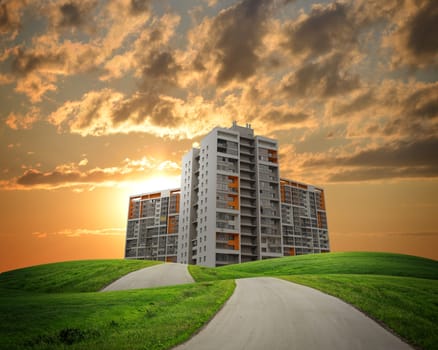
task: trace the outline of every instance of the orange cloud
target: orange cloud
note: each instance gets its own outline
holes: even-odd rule
[[[8,127],[15,130],[22,129],[27,129],[31,128],[34,123],[40,118],[40,111],[37,107],[32,107],[29,112],[23,115],[21,114],[10,113],[5,122]]]
[[[0,189],[9,190],[44,189],[49,190],[63,188],[72,188],[73,190],[81,192],[85,189],[93,189],[97,187],[101,187],[114,186],[115,184],[122,185],[134,181],[140,181],[147,180],[148,176],[144,177],[147,170],[153,177],[155,172],[159,172],[163,176],[167,176],[179,174],[180,167],[177,163],[167,160],[162,161],[152,158],[144,157],[141,159],[135,160],[127,159],[119,166],[103,168],[96,167],[88,170],[82,170],[87,165],[83,160],[78,163],[60,164],[52,171],[42,171],[34,168],[26,169],[23,175],[9,180],[0,181]]]
[[[66,229],[54,232],[34,232],[31,234],[37,238],[47,238],[50,236],[63,236],[71,238],[91,235],[96,236],[124,236],[127,230],[123,228],[115,228],[89,229],[84,229],[78,228],[80,229]]]

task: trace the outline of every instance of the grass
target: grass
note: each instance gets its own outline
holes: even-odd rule
[[[355,252],[353,253],[334,253],[314,255],[306,255],[259,261],[237,265],[230,265],[218,268],[207,268],[196,266],[189,266],[189,270],[196,281],[204,281],[263,276],[276,276],[317,289],[340,298],[356,307],[388,327],[412,344],[424,349],[438,349],[438,261],[412,256],[398,254]]]
[[[311,287],[337,297],[351,304],[385,325],[400,335],[410,343],[422,349],[438,349],[438,280],[423,279],[410,277],[401,277],[370,275],[299,275],[283,277],[284,279]]]
[[[381,253],[330,253],[282,258],[216,268],[206,268],[190,265],[189,270],[197,283],[170,287],[116,292],[96,293],[102,288],[125,273],[157,263],[148,261],[119,260],[80,261],[37,266],[8,272],[0,274],[0,349],[167,349],[187,339],[212,317],[234,291],[234,278],[265,276],[275,276],[315,288],[344,300],[386,325],[412,344],[426,350],[438,349],[438,262],[413,256]]]
[[[230,265],[218,268],[207,268],[189,265],[189,269],[193,277],[197,281],[206,281],[222,279],[239,278],[262,276],[275,276],[313,274],[365,274],[399,276],[413,277],[431,279],[438,279],[438,262],[433,260],[412,256],[399,254],[381,253],[353,252],[355,253],[341,253],[313,254],[266,260],[252,262],[242,264]]]
[[[23,292],[0,289],[0,349],[12,349],[112,349],[167,349],[186,340],[215,314],[232,293],[234,289],[234,281],[224,281],[208,282],[150,289],[99,293],[70,293],[48,294]]]
[[[117,279],[126,274],[133,271],[160,263],[156,261],[136,260],[122,260],[88,260],[64,262],[58,263],[41,265],[5,272],[0,274],[0,287],[4,289],[20,290],[45,293],[56,293],[89,292],[98,291]]]

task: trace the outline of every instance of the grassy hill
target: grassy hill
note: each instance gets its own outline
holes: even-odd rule
[[[93,260],[73,261],[41,265],[10,271],[0,274],[0,288],[7,289],[14,289],[24,291],[51,293],[84,292],[98,291],[117,279],[126,274],[133,271],[161,263],[156,261],[134,260],[117,260]]]
[[[267,276],[302,275],[307,274],[317,275],[328,274],[363,274],[396,276],[413,277],[431,279],[438,279],[438,262],[433,260],[414,256],[398,254],[370,252],[350,252],[346,253],[312,254],[257,261],[241,264],[230,265],[218,268],[208,268],[197,266],[189,266],[189,270],[197,281],[204,281],[222,279]]]
[[[204,268],[190,265],[189,270],[197,283],[177,286],[128,291],[98,293],[100,289],[128,272],[154,264],[157,262],[122,260],[79,261],[45,265],[7,272],[0,275],[0,348],[11,349],[135,349],[168,349],[188,338],[212,317],[234,291],[234,278],[264,276],[275,276],[297,283],[307,285],[338,297],[357,307],[419,348],[424,349],[438,349],[438,261],[397,254],[373,253],[331,253],[282,258],[216,268]]]
[[[42,265],[11,271],[0,274],[0,349],[106,349],[111,350],[152,349],[167,349],[186,340],[209,320],[232,294],[235,284],[233,280],[197,283],[167,287],[127,291],[108,292],[102,293],[98,291],[111,282],[132,271],[157,264],[155,261],[111,260],[98,260],[94,261],[76,261]]]

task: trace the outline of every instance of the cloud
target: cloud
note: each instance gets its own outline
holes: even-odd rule
[[[376,98],[373,90],[366,90],[366,91],[354,97],[352,101],[341,103],[337,105],[335,109],[332,113],[336,116],[342,116],[346,115],[349,116],[353,113],[356,113],[369,107],[376,103]]]
[[[48,91],[56,91],[58,87],[58,78],[96,70],[112,58],[114,51],[120,48],[127,38],[140,35],[142,27],[146,24],[150,17],[149,1],[139,1],[115,0],[103,5],[95,1],[72,0],[59,3],[35,2],[35,12],[48,17],[50,24],[49,30],[45,34],[33,36],[30,46],[19,45],[7,54],[11,57],[10,64],[10,75],[2,75],[3,82],[12,82],[11,76],[17,80],[15,91],[26,94],[34,102],[39,102]],[[87,41],[75,33],[76,29],[85,29],[88,36]],[[62,30],[73,29],[73,35],[65,39]]]
[[[92,91],[84,95],[82,101],[68,101],[56,111],[49,115],[49,121],[60,128],[60,130],[69,130],[72,132],[81,132],[81,130],[87,130],[86,134],[100,135],[105,134],[111,125],[111,116],[112,112],[116,107],[117,102],[123,99],[124,95],[105,88],[104,90],[97,92]]]
[[[284,32],[286,39],[283,45],[294,55],[317,56],[328,53],[334,50],[344,49],[356,43],[357,29],[351,19],[349,18],[347,4],[335,2],[327,5],[313,5],[309,15],[302,14],[297,21],[286,24]]]
[[[174,55],[168,51],[157,51],[159,50],[151,52],[145,61],[142,70],[142,74],[143,80],[141,88],[149,92],[150,92],[151,83],[155,92],[157,89],[157,84],[160,84],[160,87],[177,86],[177,73],[182,69],[175,60]]]
[[[6,36],[7,39],[12,40],[17,36],[19,31],[21,27],[21,18],[24,8],[27,4],[27,0],[15,0],[11,1],[3,1],[0,5],[0,36]]]
[[[35,122],[40,119],[40,112],[39,108],[35,107],[32,107],[29,111],[29,112],[25,114],[11,113],[8,116],[5,122],[8,127],[14,130],[23,129],[30,129]]]
[[[435,97],[438,93],[438,83],[406,82],[395,80],[382,80],[377,86],[371,85],[366,85],[346,95],[329,100],[325,106],[325,118],[333,128],[345,130],[337,135],[349,139],[356,138],[368,139],[368,143],[373,141],[380,142],[386,138],[386,142],[400,140],[419,140],[432,137],[438,133],[438,105]]]
[[[131,70],[135,70],[135,75],[141,78],[146,73],[154,74],[154,66],[159,69],[168,68],[164,73],[171,71],[176,74],[179,69],[179,65],[176,61],[174,52],[169,49],[169,40],[174,36],[176,28],[180,21],[180,17],[172,13],[168,13],[159,18],[153,17],[149,25],[140,32],[138,36],[129,49],[122,53],[114,56],[106,62],[104,67],[105,75],[101,76],[101,80],[109,80],[122,77],[126,73]],[[161,77],[162,74],[156,74],[156,77]],[[149,76],[150,81],[154,77]],[[167,67],[163,66],[167,63]]]
[[[328,155],[321,155],[317,157],[310,158],[303,162],[302,167],[311,169],[313,168],[324,169],[328,177],[328,181],[335,182],[362,181],[395,178],[425,178],[438,177],[438,166],[436,160],[438,157],[438,138],[434,137],[426,139],[411,141],[399,141],[373,148],[360,150],[352,154],[332,156]]]
[[[70,29],[75,30],[80,28],[83,29],[88,29],[91,33],[91,29],[95,24],[92,18],[92,15],[98,4],[97,0],[68,0],[70,1],[65,1],[48,4],[48,9],[46,10],[53,30],[57,31],[60,30],[66,30]]]
[[[86,229],[81,228],[77,229],[66,229],[54,232],[42,232],[38,231],[31,234],[34,236],[41,239],[50,237],[51,236],[64,236],[73,238],[74,237],[79,237],[91,235],[98,236],[124,236],[127,230],[123,228],[112,228],[90,229]]]
[[[302,66],[296,71],[285,77],[282,82],[282,89],[285,94],[291,97],[318,97],[325,98],[347,93],[360,87],[360,80],[359,76],[348,71],[350,61],[348,55],[336,53],[323,58],[316,62],[311,62]]]
[[[204,100],[202,96],[190,95],[184,100],[157,93],[151,85],[149,92],[143,89],[129,96],[107,89],[99,91],[91,91],[83,96],[81,100],[67,102],[49,115],[48,119],[50,123],[56,126],[60,132],[69,132],[86,136],[90,135],[97,136],[121,133],[141,132],[152,134],[159,137],[168,137],[174,139],[192,138],[206,133],[214,127],[228,120],[231,124],[232,115],[228,111],[228,106],[218,107],[212,102]]]
[[[148,14],[151,10],[151,1],[149,0],[130,0],[130,10],[131,14],[136,15],[147,12]]]
[[[398,29],[394,32],[386,36],[384,40],[384,46],[393,48],[393,58],[392,62],[395,67],[406,66],[413,68],[424,68],[431,65],[437,68],[438,62],[438,39],[435,34],[438,30],[438,5],[436,1],[428,0],[423,1],[409,2],[405,5],[405,10],[403,18],[398,22]]]
[[[25,76],[34,71],[39,70],[48,70],[59,69],[59,67],[62,67],[65,60],[65,54],[60,49],[58,52],[54,52],[32,51],[25,51],[21,48],[17,48],[15,51],[15,56],[12,61],[11,66],[12,73],[13,73],[19,76]]]
[[[409,178],[407,179],[436,178],[438,175],[438,167],[431,165],[432,166],[413,168],[394,168],[390,167],[374,168],[362,168],[349,170],[345,170],[329,175],[327,180],[330,182],[358,182],[378,180],[394,179]]]
[[[264,37],[268,31],[267,22],[272,11],[273,1],[253,0],[242,0],[235,5],[223,10],[215,17],[211,19],[207,18],[196,28],[189,33],[189,38],[195,55],[192,62],[192,66],[197,72],[209,73],[218,85],[225,85],[233,81],[244,81],[255,74],[260,63],[258,51],[262,46]]]
[[[75,191],[81,192],[85,189],[91,190],[97,187],[103,187],[112,186],[116,183],[121,184],[147,180],[148,176],[145,177],[145,172],[159,172],[164,176],[172,176],[179,173],[180,169],[179,164],[169,160],[161,160],[150,157],[144,157],[136,160],[126,159],[118,166],[103,168],[96,167],[86,170],[82,169],[89,163],[86,159],[82,159],[78,164],[74,163],[63,164],[56,166],[54,170],[45,171],[33,168],[28,169],[20,176],[8,180],[0,181],[0,189],[5,190],[14,190],[41,189],[50,190],[64,188],[71,188]]]
[[[420,88],[416,91],[409,95],[403,102],[403,114],[409,117],[415,118],[426,119],[431,119],[438,118],[438,83],[433,84],[429,84]]]

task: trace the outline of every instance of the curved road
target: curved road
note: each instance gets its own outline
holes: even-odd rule
[[[103,289],[101,291],[112,291],[121,290],[138,289],[174,285],[180,284],[193,283],[194,281],[187,269],[187,265],[172,263],[166,263],[164,264],[160,264],[145,268],[132,272],[115,281]]]
[[[351,306],[338,299],[310,288],[275,278],[253,278],[236,280],[237,286],[234,293],[210,323],[191,339],[177,347],[173,350],[213,350],[217,349],[238,350],[271,350],[293,349],[314,350],[318,349],[347,350],[371,349],[412,350],[411,347]]]

